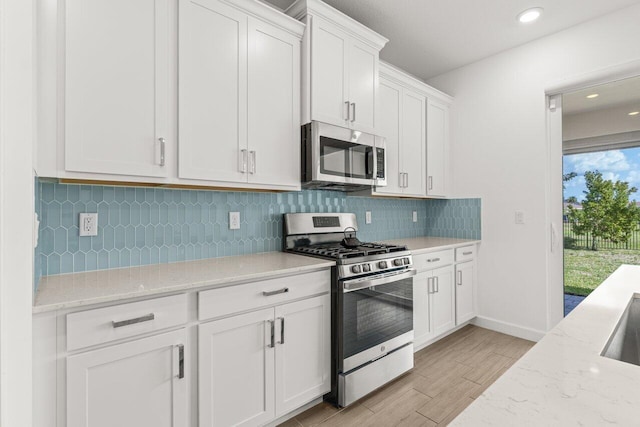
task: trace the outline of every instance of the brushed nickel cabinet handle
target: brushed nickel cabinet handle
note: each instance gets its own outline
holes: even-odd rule
[[[278,319],[280,320],[281,324],[281,335],[279,344],[284,344],[285,342],[285,331],[285,321],[284,317],[279,317]]]
[[[270,348],[274,348],[275,346],[275,321],[273,320],[269,320],[267,321],[270,325],[270,344],[267,346]]]
[[[460,287],[462,284],[462,271],[460,270],[458,272],[457,270],[457,275],[458,275],[457,279],[457,283]]]
[[[434,258],[430,259],[427,259],[427,262],[431,263],[432,262],[437,262],[441,260],[441,258]]]
[[[352,116],[350,121],[353,122],[355,122],[356,118],[356,103],[351,103],[351,105],[353,112],[353,116]]]
[[[178,358],[179,372],[177,377],[180,379],[184,379],[184,346],[185,345],[182,344],[178,345]]]
[[[346,109],[346,120],[349,121],[350,119],[350,105],[349,101],[345,101]]]
[[[283,288],[278,290],[272,291],[264,291],[262,292],[263,296],[271,296],[283,293],[287,293],[289,292],[289,288]]]
[[[247,172],[247,161],[248,163],[247,156],[247,150],[245,149],[241,149],[240,151],[239,164],[239,168],[240,172],[245,173]]]
[[[433,189],[433,178],[432,176],[428,176],[428,189],[431,190]]]
[[[159,139],[160,145],[160,160],[159,165],[162,167],[166,166],[165,165],[166,142],[165,138],[160,137]]]
[[[129,319],[121,321],[112,321],[113,328],[117,328],[126,326],[139,323],[150,321],[154,320],[155,316],[154,313],[151,313],[146,315],[131,319]]]
[[[250,159],[250,172],[251,174],[255,174],[256,172],[256,151],[252,151],[254,150],[250,151],[249,152],[251,156]]]
[[[435,292],[438,293],[439,293],[439,279],[436,275],[434,278],[434,281],[436,288]]]
[[[470,255],[474,252],[471,251],[467,251],[469,252],[463,252],[462,255]]]

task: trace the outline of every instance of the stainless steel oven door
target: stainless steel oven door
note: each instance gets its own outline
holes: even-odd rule
[[[379,358],[396,349],[413,341],[413,277],[417,271],[410,269],[357,279],[342,281],[340,285],[339,307],[341,318],[338,337],[342,362],[342,372],[347,372],[368,362]]]
[[[385,169],[384,139],[376,136],[349,129],[318,122],[311,122],[312,146],[312,180],[318,182],[328,182],[363,185],[376,185],[378,181],[383,185]],[[379,164],[383,165],[382,170],[378,172]],[[380,154],[381,160],[377,160]]]

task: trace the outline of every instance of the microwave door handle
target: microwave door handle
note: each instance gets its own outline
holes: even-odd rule
[[[415,276],[417,272],[415,269],[410,269],[400,273],[396,274],[382,277],[365,280],[352,280],[343,282],[343,293],[351,292],[367,288],[381,285],[389,283],[394,282]]]

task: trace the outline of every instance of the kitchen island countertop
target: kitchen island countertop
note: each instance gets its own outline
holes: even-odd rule
[[[640,416],[640,366],[604,357],[601,354],[630,301],[640,290],[640,266],[622,265],[565,318],[549,332],[527,353],[450,424],[457,426],[562,426],[603,425],[639,425]]]

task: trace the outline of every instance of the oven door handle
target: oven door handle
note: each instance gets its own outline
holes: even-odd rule
[[[343,282],[343,293],[347,293],[371,287],[385,284],[398,281],[407,278],[411,277],[416,275],[417,271],[414,269],[410,269],[403,272],[378,278],[367,280],[355,280],[347,281]]]

